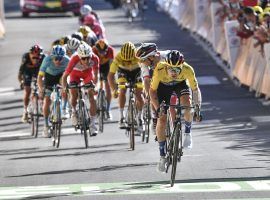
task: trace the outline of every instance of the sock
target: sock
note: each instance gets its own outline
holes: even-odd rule
[[[163,141],[161,142],[159,142],[159,146],[160,156],[165,156],[165,143],[167,142]]]
[[[106,109],[108,113],[110,110],[110,102],[107,101],[107,108]]]
[[[91,124],[95,124],[96,120],[96,116],[90,116],[91,122]]]
[[[72,113],[76,113],[76,109],[72,108]]]
[[[190,133],[191,129],[191,124],[193,123],[185,121],[185,133]]]
[[[124,118],[124,109],[122,108],[120,108],[120,117],[121,119]]]
[[[49,117],[45,117],[44,120],[45,118],[45,126],[47,126],[48,128],[49,124]]]
[[[65,110],[67,105],[67,101],[65,100],[63,101],[62,102],[62,110]]]

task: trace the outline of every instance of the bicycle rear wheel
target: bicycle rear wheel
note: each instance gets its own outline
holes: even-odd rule
[[[144,107],[143,114],[144,124],[144,128],[142,136],[142,142],[144,142],[144,140],[147,144],[149,142],[150,124],[151,116],[150,105],[148,102]]]
[[[87,113],[85,105],[83,101],[80,101],[80,113],[81,129],[81,133],[83,134],[85,143],[85,148],[88,148],[88,142],[87,127],[87,118],[86,111]]]
[[[177,165],[178,155],[179,145],[180,129],[180,125],[181,124],[177,123],[174,129],[174,134],[173,132],[174,137],[173,140],[174,140],[173,144],[172,159],[172,165],[171,176],[171,180],[170,182],[172,188],[175,182],[175,180]]]
[[[39,112],[38,96],[33,96],[31,105],[32,103],[31,119],[31,128],[32,136],[34,136],[36,138],[38,135],[39,117],[39,115],[38,110]]]

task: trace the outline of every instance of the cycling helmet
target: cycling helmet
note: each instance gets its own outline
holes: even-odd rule
[[[135,54],[135,48],[134,44],[130,42],[126,42],[121,48],[120,53],[122,59],[125,60],[130,60],[134,58]]]
[[[53,47],[51,55],[57,57],[61,57],[65,56],[66,53],[65,48],[60,45],[57,45],[53,46]]]
[[[92,26],[93,25],[95,21],[95,17],[93,15],[89,14],[90,15],[85,16],[84,20],[83,25]]]
[[[108,49],[108,44],[106,40],[102,39],[98,40],[95,44],[95,46],[99,52],[106,52]]]
[[[65,36],[62,36],[64,37],[60,38],[59,44],[62,45],[63,45],[67,44],[68,40],[72,39],[71,38],[71,36],[69,35]]]
[[[92,56],[92,49],[88,44],[84,43],[80,44],[80,45],[77,50],[77,52],[80,58],[88,57]]]
[[[79,40],[80,41],[84,40],[83,39],[83,36],[81,32],[76,32],[72,34],[71,37],[71,38],[75,38]]]
[[[92,11],[92,7],[88,5],[83,5],[80,9],[80,10],[81,15],[86,15],[91,13]]]
[[[29,50],[29,52],[35,54],[39,55],[43,53],[43,48],[40,46],[36,44],[32,46],[31,46]]]
[[[170,51],[167,55],[165,59],[166,64],[168,64],[168,65],[173,67],[177,67],[181,66],[182,63],[184,63],[184,58],[183,54],[176,50],[171,50],[173,51]]]
[[[137,48],[136,53],[136,57],[140,59],[146,59],[147,57],[155,55],[157,52],[157,45],[154,43],[143,43]]]
[[[80,43],[80,41],[76,38],[71,38],[67,43],[67,48],[71,50],[75,50],[79,47]]]
[[[85,37],[87,37],[87,36],[91,31],[90,27],[89,27],[85,25],[81,26],[80,26],[78,30],[78,32],[83,33],[81,34]]]

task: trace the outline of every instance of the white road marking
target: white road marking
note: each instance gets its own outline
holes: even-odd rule
[[[197,79],[199,83],[199,85],[219,85],[220,83],[220,81],[214,76],[198,76]]]

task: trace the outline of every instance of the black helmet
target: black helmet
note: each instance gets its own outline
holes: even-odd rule
[[[184,57],[182,53],[181,53],[177,50],[171,50],[167,55],[165,59],[165,62],[169,65],[175,67],[180,66],[183,62],[184,64]]]
[[[136,57],[140,59],[145,59],[150,56],[155,55],[157,51],[157,45],[154,43],[142,43],[136,50]]]

